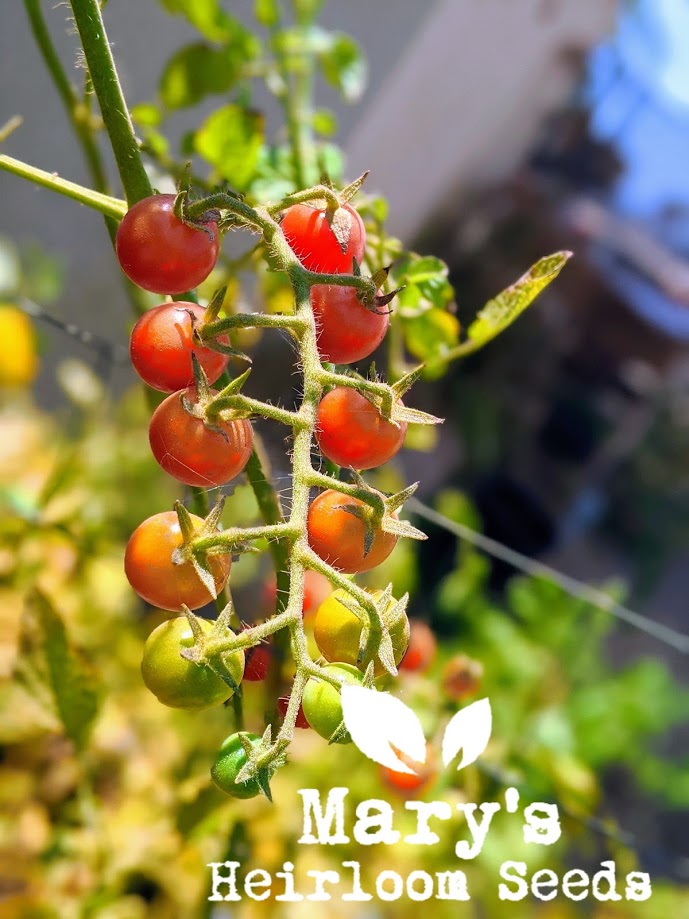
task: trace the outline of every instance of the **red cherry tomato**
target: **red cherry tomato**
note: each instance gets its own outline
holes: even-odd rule
[[[349,287],[330,285],[314,285],[311,289],[311,304],[317,326],[317,341],[319,353],[322,360],[334,363],[347,364],[366,358],[379,346],[385,336],[389,323],[389,316],[387,312],[377,313],[364,306],[358,298],[356,289]]]
[[[310,726],[304,714],[302,705],[300,704],[295,724],[295,728],[305,729],[309,729]],[[280,697],[278,700],[278,709],[283,720],[286,715],[289,702],[289,698],[285,697]]]
[[[250,421],[243,419],[226,421],[218,420],[217,431],[186,411],[182,403],[182,396],[192,403],[197,402],[196,390],[192,387],[180,393],[174,393],[166,398],[155,411],[150,421],[149,432],[150,445],[155,459],[164,470],[178,480],[188,485],[209,488],[224,484],[239,474],[244,468],[251,454],[253,442],[253,433]]]
[[[415,774],[398,772],[388,767],[379,766],[382,781],[401,797],[409,797],[427,790],[437,776],[439,771],[434,755],[428,747],[425,764],[418,764],[404,754],[398,752],[398,756],[406,765],[415,770]]]
[[[195,354],[210,384],[214,383],[225,369],[229,358],[217,351],[195,344],[192,335],[195,326],[202,322],[205,312],[204,308],[194,303],[181,301],[174,303],[164,303],[146,311],[135,324],[130,337],[130,355],[135,371],[148,385],[162,392],[175,392],[190,386],[194,383],[191,355]],[[220,341],[229,343],[224,336]]]
[[[308,514],[308,536],[309,544],[319,557],[341,571],[348,573],[355,573],[369,570],[377,566],[389,556],[398,540],[394,535],[379,530],[375,534],[369,551],[365,554],[365,526],[362,520],[345,510],[347,506],[364,508],[365,504],[357,498],[346,496],[336,491],[328,489],[317,496],[310,506]]]
[[[281,225],[286,240],[305,268],[316,272],[332,274],[352,274],[354,258],[361,264],[365,249],[366,234],[363,222],[357,211],[348,203],[337,210],[335,219],[342,220],[342,228],[346,238],[346,245],[342,247],[329,222],[329,215],[326,210],[313,207],[307,204],[297,204],[287,208],[283,214]]]
[[[272,652],[270,642],[266,641],[245,650],[245,664],[244,679],[253,682],[259,682],[265,680],[272,661]]]
[[[125,552],[124,563],[125,573],[133,589],[148,603],[166,610],[179,610],[183,604],[193,610],[210,603],[213,598],[198,576],[190,561],[176,566],[172,561],[173,551],[182,545],[182,537],[176,512],[163,512],[148,518],[140,524],[129,539]],[[231,555],[210,555],[209,564],[217,592],[223,589],[229,577],[231,562]],[[195,528],[200,527],[203,522],[201,518],[191,515]]]
[[[119,225],[116,237],[116,254],[122,269],[129,279],[142,288],[156,293],[175,295],[192,289],[206,279],[215,265],[219,250],[219,237],[217,224],[209,220],[202,229],[190,226],[181,221],[174,213],[175,194],[152,195],[134,204],[127,212]]]
[[[337,387],[325,395],[319,404],[316,435],[319,447],[323,455],[338,465],[361,470],[377,467],[389,461],[401,449],[408,426],[403,422],[398,426],[384,418],[379,409],[353,388]]]
[[[410,636],[408,648],[399,665],[399,669],[409,672],[424,672],[429,669],[435,657],[437,649],[437,642],[431,629],[425,622],[415,619],[410,619]]]

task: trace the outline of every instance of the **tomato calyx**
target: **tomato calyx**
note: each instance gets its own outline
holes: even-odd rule
[[[205,310],[203,322],[194,324],[192,335],[194,341],[198,346],[212,349],[222,354],[240,359],[252,365],[252,358],[244,352],[216,338],[203,335],[204,330],[218,319],[220,311],[223,307],[227,292],[227,285],[214,292]]]
[[[362,626],[357,654],[357,666],[366,668],[365,673],[371,672],[370,686],[376,674],[375,665],[378,660],[385,671],[395,677],[398,673],[392,631],[401,624],[401,620],[406,620],[406,611],[410,596],[406,592],[398,601],[393,595],[393,585],[389,584],[384,590],[373,591],[370,595],[370,601],[375,606],[380,624],[379,635],[376,627],[375,645],[377,649],[375,656],[369,656],[368,650],[372,643],[372,617],[354,598],[345,595],[337,596],[338,602],[358,618]]]
[[[287,745],[281,740],[272,743],[272,729],[269,724],[257,745],[253,740],[250,735],[245,732],[239,732],[239,739],[246,756],[246,761],[236,776],[235,782],[238,784],[252,780],[256,781],[264,795],[272,802],[272,796],[269,783],[274,773],[287,762],[285,750]]]
[[[209,556],[213,554],[212,550],[204,551],[194,547],[194,542],[200,538],[213,535],[217,533],[225,502],[224,495],[210,511],[200,527],[195,527],[188,509],[179,501],[175,502],[174,509],[177,515],[183,542],[172,554],[172,565],[181,565],[187,562],[191,563],[196,574],[206,588],[213,599],[217,599],[218,594],[214,578],[210,567]],[[225,549],[219,554],[227,554]]]
[[[209,208],[196,217],[190,217],[187,207],[189,200],[188,174],[181,180],[173,207],[173,211],[176,217],[188,227],[205,232],[211,241],[215,240],[215,233],[209,224],[216,226],[221,218],[221,212],[216,208]]]

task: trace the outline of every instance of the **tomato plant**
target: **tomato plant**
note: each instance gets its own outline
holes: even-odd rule
[[[194,643],[193,633],[186,617],[182,615],[163,622],[151,633],[145,642],[141,667],[142,677],[147,687],[163,704],[177,708],[199,710],[223,703],[229,699],[234,691],[232,687],[206,665],[198,665],[183,658],[180,651],[192,647]],[[237,685],[241,682],[244,669],[244,655],[241,650],[223,658],[223,665],[231,682]],[[207,620],[198,620],[203,631],[209,635],[213,625]]]
[[[151,605],[170,610],[179,610],[183,604],[194,610],[212,601],[212,596],[193,567],[191,560],[175,565],[172,554],[183,546],[183,539],[178,517],[175,512],[162,512],[145,519],[135,530],[127,543],[124,559],[125,574],[134,590]],[[229,577],[231,560],[230,555],[212,556],[209,563],[216,591],[222,590]],[[204,521],[191,514],[191,523],[199,529]]]
[[[159,391],[170,393],[185,389],[194,383],[192,353],[196,357],[209,382],[214,383],[226,368],[229,356],[194,342],[193,332],[204,320],[205,310],[196,303],[179,301],[175,303],[163,303],[146,311],[137,321],[130,336],[130,357],[135,370],[148,385]]]
[[[355,573],[370,570],[383,562],[393,550],[397,540],[395,536],[379,529],[375,530],[370,546],[366,550],[366,522],[351,510],[366,514],[366,505],[359,499],[345,495],[333,490],[326,490],[317,496],[309,507],[307,528],[309,543],[318,556],[335,568],[346,573]]]
[[[148,196],[130,208],[118,227],[116,242],[116,252],[122,270],[133,283],[154,293],[176,295],[192,289],[207,278],[217,261],[219,246],[218,226],[213,220],[204,220],[202,226],[192,226],[182,221],[174,212],[175,196],[170,194]]]
[[[349,364],[369,357],[381,343],[386,335],[390,318],[387,310],[379,310],[368,307],[362,303],[355,288],[330,285],[315,285],[311,290],[311,303],[317,326],[317,346],[322,360],[340,364]]]
[[[170,395],[159,405],[152,416],[149,428],[149,441],[154,458],[164,470],[178,480],[188,485],[211,488],[227,483],[244,469],[252,452],[253,432],[250,421],[243,419],[209,421],[191,412],[199,406],[196,390],[192,388]]]
[[[305,717],[309,725],[321,736],[330,740],[342,724],[343,717],[340,690],[325,680],[311,678],[305,687],[302,704]],[[363,676],[357,668],[345,663],[331,663],[323,668],[324,673],[336,678],[341,684],[358,685],[363,682]],[[346,731],[335,742],[340,743],[350,743],[351,739]]]
[[[284,211],[281,221],[282,230],[288,243],[303,266],[309,270],[322,273],[335,273],[352,274],[354,261],[360,264],[364,256],[366,237],[364,223],[355,208],[346,203],[335,210],[322,209],[305,204],[295,204]]]
[[[351,467],[358,470],[370,469],[386,463],[396,455],[403,445],[407,427],[405,422],[395,423],[384,418],[379,409],[362,394],[349,387],[338,387],[327,393],[319,403],[316,434],[319,447],[323,455],[339,466]]]

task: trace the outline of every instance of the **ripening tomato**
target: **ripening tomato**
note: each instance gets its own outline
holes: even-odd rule
[[[125,573],[130,584],[140,597],[150,604],[168,610],[179,610],[183,603],[192,610],[197,609],[211,602],[213,598],[198,576],[190,561],[176,566],[172,561],[172,554],[183,542],[177,514],[173,512],[162,512],[146,519],[138,526],[131,536],[126,547],[124,561]],[[231,562],[231,555],[209,555],[209,566],[218,592],[223,589],[229,577]],[[191,515],[194,527],[199,528],[203,522],[201,518]]]
[[[149,425],[149,438],[151,449],[156,460],[167,473],[187,485],[208,488],[219,486],[231,480],[243,470],[251,455],[253,444],[253,433],[251,423],[245,419],[225,421],[219,419],[213,428],[188,412],[181,401],[184,397],[191,405],[197,402],[196,388],[192,387],[184,391],[170,395],[155,410]]]
[[[379,409],[355,389],[348,387],[336,387],[324,396],[318,407],[316,435],[318,444],[323,455],[338,465],[363,470],[380,466],[395,456],[402,446],[408,425],[403,421],[398,425],[384,418]]]
[[[307,722],[319,735],[329,740],[343,721],[343,714],[340,690],[329,683],[312,677],[308,681],[304,690],[302,706]],[[322,670],[339,678],[343,682],[350,685],[361,685],[363,678],[362,673],[353,666],[343,663],[327,664]],[[338,743],[350,743],[352,738],[346,733]]]
[[[0,386],[21,387],[30,385],[38,374],[39,365],[35,332],[29,317],[17,307],[11,304],[0,304]]]
[[[424,621],[416,619],[410,619],[410,635],[408,648],[399,665],[399,669],[408,672],[424,672],[429,669],[435,657],[437,649],[437,643],[432,630]]]
[[[181,709],[200,710],[220,704],[228,700],[234,692],[233,688],[207,666],[189,661],[181,656],[181,650],[194,646],[194,636],[186,616],[180,616],[162,623],[150,634],[145,643],[141,668],[143,680],[149,690],[165,705]],[[244,652],[240,650],[224,656],[224,663],[233,682],[239,686],[244,668]],[[213,624],[207,620],[199,619],[199,624],[206,635],[212,630]]]
[[[325,660],[357,665],[362,626],[362,621],[340,601],[349,596],[346,590],[338,589],[331,594],[318,609],[314,624],[314,639]],[[407,648],[409,639],[409,623],[406,613],[402,612],[394,622],[388,622],[395,663],[399,664]],[[373,672],[378,676],[386,672],[380,661],[376,659]],[[374,591],[371,596],[377,602],[383,591]],[[387,609],[389,613],[396,602],[392,597]],[[361,614],[365,622],[367,614],[362,609]],[[362,669],[367,665],[364,661]]]
[[[193,385],[194,379],[191,356],[195,355],[211,385],[224,371],[228,362],[228,356],[194,343],[193,336],[194,327],[202,322],[205,314],[204,308],[192,302],[179,301],[161,304],[146,311],[133,327],[130,339],[130,355],[135,371],[149,385],[157,390],[168,393],[175,392]],[[225,344],[229,343],[225,336],[218,339]]]
[[[317,496],[309,507],[307,528],[309,545],[317,555],[337,569],[346,573],[355,573],[370,570],[384,561],[394,549],[398,537],[380,530],[375,533],[369,551],[365,553],[365,524],[360,518],[348,512],[345,507],[366,508],[365,503],[356,498],[328,489]]]
[[[187,225],[174,214],[175,194],[161,194],[148,197],[134,204],[125,215],[118,228],[116,236],[116,254],[122,269],[129,279],[142,288],[160,294],[176,295],[192,289],[205,280],[215,266],[219,250],[219,236],[217,224],[212,221],[205,222],[202,228]]]
[[[443,670],[441,681],[442,689],[447,696],[454,701],[463,701],[477,694],[481,686],[483,675],[483,667],[481,663],[465,655],[461,654],[448,660]]]
[[[307,204],[297,204],[285,209],[281,223],[282,230],[288,243],[304,267],[312,271],[331,274],[352,274],[354,258],[360,264],[364,256],[366,236],[363,221],[354,207],[347,203],[336,210],[332,222],[338,225],[335,231],[331,223],[330,212]],[[337,232],[343,244],[338,239]]]
[[[348,364],[366,358],[380,345],[388,329],[389,312],[376,312],[366,307],[358,298],[356,288],[332,285],[313,285],[310,294],[311,304],[316,322],[318,351],[322,360],[340,364]]]
[[[310,726],[305,716],[302,705],[300,704],[295,723],[295,727],[301,729],[309,729]],[[289,697],[280,697],[278,700],[278,710],[284,721],[286,715],[289,703]]]
[[[398,750],[397,754],[401,761],[415,770],[415,774],[399,772],[387,767],[379,766],[380,776],[385,784],[401,797],[409,797],[426,791],[438,775],[439,771],[435,756],[429,746],[427,746],[426,762],[422,764],[416,762]]]
[[[219,750],[211,770],[211,777],[214,783],[221,791],[235,798],[244,799],[255,797],[261,793],[260,785],[255,777],[241,783],[236,782],[237,777],[247,761],[247,755],[241,742],[240,735],[236,733],[226,738]],[[261,736],[250,733],[244,733],[250,742],[252,747],[257,747],[261,741]]]

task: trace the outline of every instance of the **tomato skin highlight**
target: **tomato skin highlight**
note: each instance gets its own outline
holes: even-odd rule
[[[164,704],[171,707],[192,710],[201,710],[226,702],[233,694],[233,689],[206,665],[198,665],[183,658],[179,652],[184,648],[191,648],[194,644],[194,637],[186,615],[165,621],[152,631],[145,643],[141,668],[143,681],[149,690]],[[244,651],[238,651],[224,656],[224,661],[236,685],[240,683],[244,668]],[[213,624],[207,620],[200,620],[201,629],[207,634],[212,630]]]
[[[191,486],[210,488],[224,484],[239,474],[243,470],[251,455],[253,444],[253,432],[250,422],[244,418],[227,421],[217,420],[218,430],[214,430],[186,411],[182,403],[182,398],[193,404],[197,399],[195,387],[170,395],[155,410],[149,425],[149,439],[152,452],[159,465],[169,474],[179,481]]]
[[[351,274],[353,270],[353,258],[360,264],[364,256],[366,237],[363,221],[354,207],[347,203],[340,208],[349,213],[351,220],[349,239],[344,252],[328,222],[326,210],[313,207],[307,204],[296,204],[286,209],[283,214],[281,224],[282,230],[288,243],[303,266],[314,272],[333,274]]]
[[[255,777],[245,782],[237,784],[235,780],[247,761],[247,755],[243,748],[238,732],[226,738],[219,750],[211,770],[211,777],[215,785],[226,794],[234,798],[245,799],[255,797],[261,793],[260,785]],[[262,739],[256,734],[247,734],[252,746],[257,747]]]
[[[356,288],[331,285],[314,285],[311,289],[310,297],[317,328],[317,345],[320,356],[323,361],[342,364],[348,364],[368,357],[383,341],[389,325],[389,312],[376,313],[370,310],[358,300]]]
[[[212,597],[199,578],[190,562],[175,566],[172,561],[172,553],[183,544],[177,515],[173,510],[153,515],[142,522],[132,534],[125,549],[124,566],[128,581],[137,594],[149,604],[168,610],[180,610],[182,603],[191,609],[197,609],[212,601]],[[209,566],[214,578],[216,590],[220,592],[228,581],[231,564],[231,555],[209,555]],[[203,522],[201,518],[191,515],[194,528],[200,527]]]
[[[347,387],[336,387],[324,396],[318,407],[316,437],[321,453],[337,465],[362,470],[374,468],[387,462],[399,452],[406,436],[407,424],[403,422],[398,426],[384,418],[379,409],[355,389]]]
[[[127,211],[118,228],[115,243],[117,258],[124,273],[135,284],[153,293],[175,295],[192,289],[206,279],[215,265],[219,250],[219,235],[216,222],[205,223],[208,231],[186,225],[174,213],[175,194],[161,194],[148,197],[136,203]]]
[[[191,356],[195,354],[210,384],[214,383],[226,368],[229,358],[217,351],[195,344],[192,335],[194,326],[202,322],[205,314],[205,309],[197,304],[183,301],[172,303],[163,303],[146,311],[134,325],[130,339],[130,355],[135,371],[146,383],[156,390],[169,393],[175,392],[193,385],[194,379]],[[228,343],[225,336],[219,340]]]
[[[318,556],[342,572],[355,573],[370,570],[384,561],[396,546],[397,537],[381,530],[375,533],[369,552],[365,554],[365,526],[362,520],[343,509],[347,506],[366,508],[365,502],[329,489],[320,493],[309,506],[307,526],[309,545]]]
[[[349,594],[343,589],[337,589],[321,605],[317,611],[314,623],[314,638],[319,649],[327,661],[335,661],[357,666],[362,623],[340,600]],[[407,650],[409,639],[409,620],[404,612],[395,622],[389,625],[395,663],[399,664]],[[380,661],[376,660],[374,666],[374,676],[380,676],[386,672]],[[382,591],[374,591],[371,599],[378,600]],[[389,610],[397,602],[392,598],[388,606]]]
[[[304,692],[302,704],[307,722],[319,735],[329,740],[339,726],[343,719],[342,707],[340,690],[329,683],[311,677],[307,682]],[[353,666],[343,663],[335,663],[324,666],[324,671],[343,678],[344,682],[350,685],[361,685],[363,681],[363,675]],[[351,742],[350,735],[347,734],[337,742],[343,744]]]

